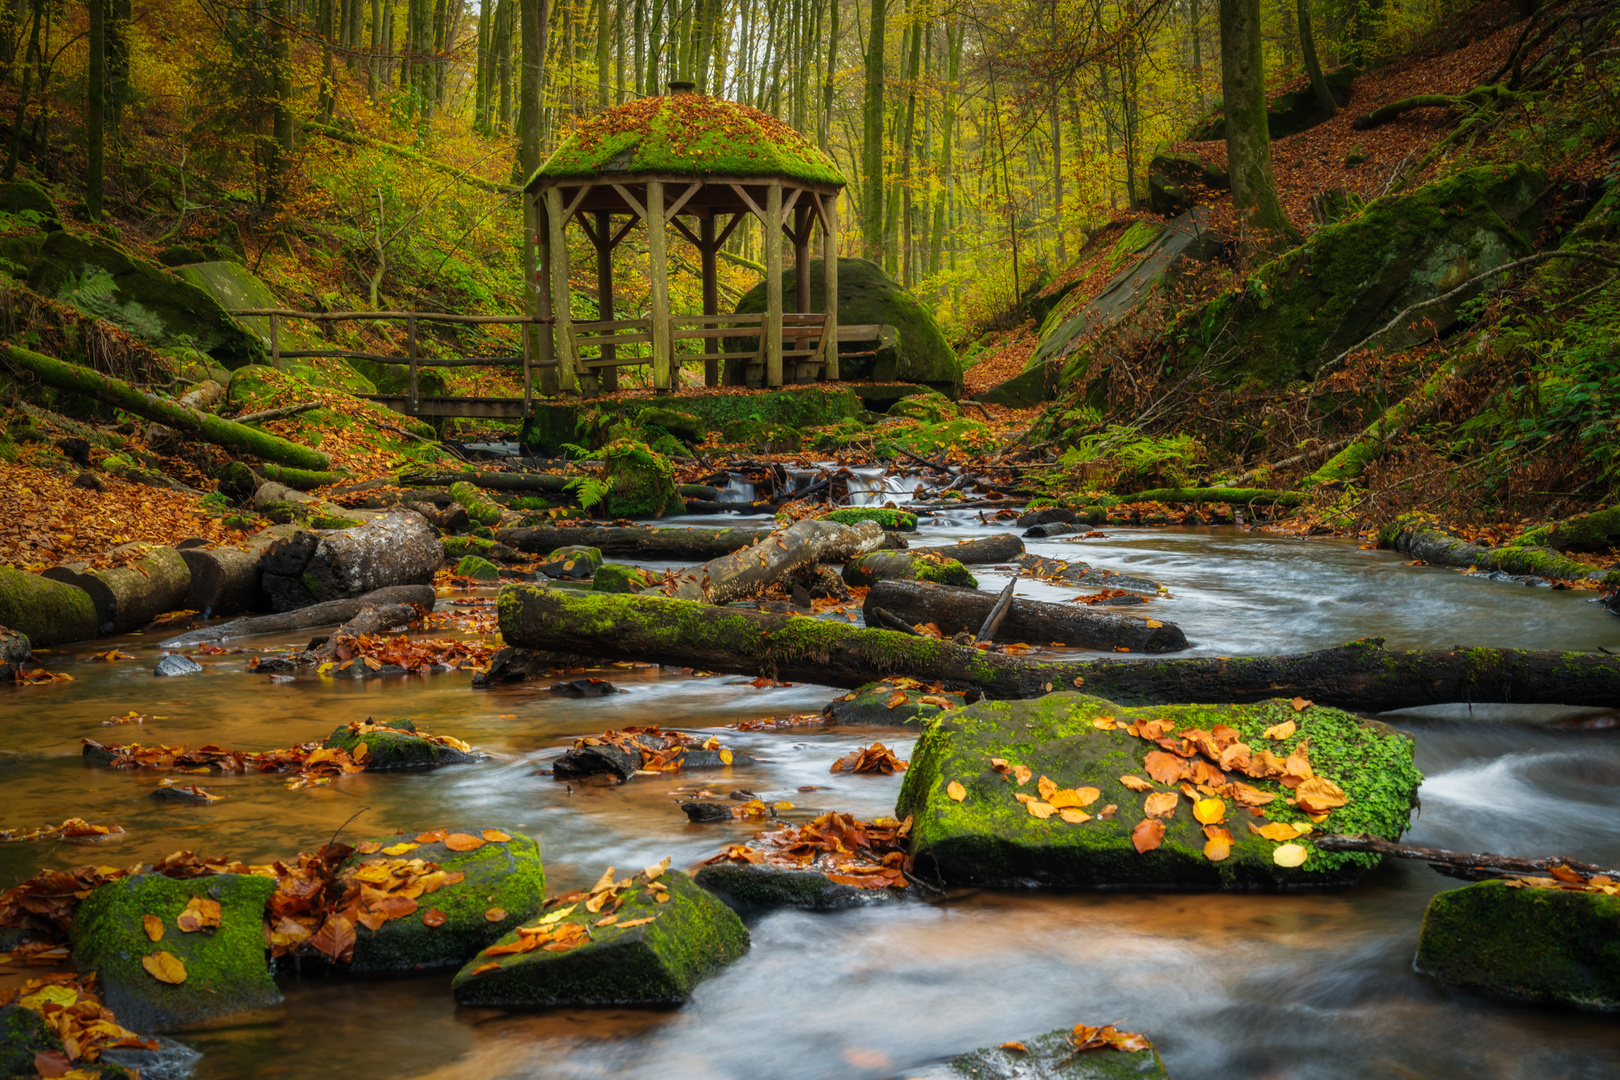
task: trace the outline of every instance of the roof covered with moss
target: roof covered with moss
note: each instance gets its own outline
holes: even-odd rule
[[[820,185],[842,185],[846,182],[831,159],[799,131],[766,113],[732,101],[691,93],[641,99],[608,109],[575,129],[529,180],[530,185],[542,180],[591,179],[603,176],[657,173],[741,179],[784,179]]]

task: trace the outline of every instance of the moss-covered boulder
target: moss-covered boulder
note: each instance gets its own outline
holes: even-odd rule
[[[793,868],[766,863],[757,864],[726,861],[707,864],[699,868],[694,878],[696,884],[714,894],[730,906],[742,911],[790,907],[803,910],[830,911],[894,902],[903,899],[915,899],[918,892],[914,886],[906,889],[880,888],[863,888],[834,881],[818,870]],[[720,806],[730,819],[729,807]]]
[[[1307,83],[1301,87],[1269,97],[1267,104],[1267,119],[1270,138],[1275,140],[1304,131],[1330,118],[1329,113],[1320,104],[1311,85]],[[1353,66],[1344,66],[1327,73],[1324,78],[1330,92],[1341,108],[1348,104],[1356,71]],[[1195,142],[1225,139],[1225,114],[1217,114],[1203,120],[1187,135],[1188,140]]]
[[[1271,385],[1312,377],[1320,366],[1389,323],[1403,309],[1446,293],[1474,276],[1527,254],[1546,175],[1532,166],[1517,163],[1469,168],[1407,193],[1374,200],[1358,215],[1319,230],[1305,243],[1260,268],[1240,287],[1191,312],[1182,323],[1194,358],[1219,340],[1228,379],[1254,378]],[[1461,306],[1473,298],[1466,292],[1443,306],[1428,309],[1413,324],[1394,327],[1378,341],[1388,351],[1402,348],[1452,327]]]
[[[906,395],[892,404],[887,411],[889,417],[906,417],[937,424],[960,416],[960,409],[942,394],[936,393]]]
[[[1149,886],[1188,889],[1324,888],[1352,884],[1379,857],[1319,851],[1310,844],[1309,830],[1370,834],[1396,841],[1406,827],[1419,782],[1410,736],[1341,711],[1313,706],[1299,712],[1280,700],[1249,706],[1181,706],[1126,709],[1099,698],[1064,691],[1033,700],[979,703],[942,714],[926,728],[905,775],[895,816],[914,816],[913,853],[923,877],[962,885]],[[1300,769],[1314,777],[1310,806],[1333,802],[1333,790],[1345,798],[1315,821],[1293,803]],[[1225,769],[1197,750],[1198,731],[1209,746],[1236,739]],[[1039,777],[1082,798],[1054,807]],[[1181,785],[1212,805],[1199,810],[1212,820],[1198,821]],[[1151,741],[1124,727],[1142,724],[1141,735],[1155,734],[1155,719],[1170,724]],[[1226,851],[1208,828],[1227,829]],[[1279,775],[1260,775],[1271,758]],[[1296,825],[1308,830],[1295,838],[1284,834]]]
[[[102,980],[104,1001],[124,1026],[143,1031],[195,1026],[236,1014],[269,1008],[282,1000],[268,968],[263,925],[265,905],[277,886],[272,877],[230,873],[182,881],[149,872],[113,881],[94,889],[78,907],[73,926],[73,960],[79,970],[95,970]],[[195,901],[204,914],[203,927],[187,933],[176,920]],[[153,916],[162,936],[154,942],[144,924],[145,916]],[[218,913],[218,926],[208,926],[210,910]]]
[[[173,272],[184,281],[209,295],[227,310],[278,308],[284,306],[266,284],[238,262],[225,259],[209,260],[205,259],[176,264]],[[267,348],[269,341],[269,318],[265,316],[246,316],[237,320],[259,335]],[[278,332],[283,335],[300,330],[298,324],[290,325],[283,319]],[[288,338],[284,336],[282,348],[292,347]]]
[[[898,329],[898,351],[892,363],[883,363],[883,356],[840,360],[841,378],[890,380],[923,384],[954,399],[961,394],[963,368],[931,313],[871,260],[841,257],[838,261],[838,318],[840,325],[892,325]],[[824,260],[811,259],[811,311],[825,311]],[[766,290],[763,281],[738,300],[737,313],[762,313],[766,306]],[[785,297],[794,296],[797,288],[796,269],[789,267],[783,272],[782,289]]]
[[[1607,550],[1620,542],[1620,508],[1610,508],[1529,529],[1511,542],[1515,547],[1543,547],[1559,551],[1595,552]]]
[[[366,722],[341,725],[322,743],[322,748],[343,750],[350,758],[363,764],[368,771],[432,768],[440,765],[464,763],[478,759],[464,743],[443,736],[435,737],[418,732],[409,720],[393,720],[377,724]],[[359,749],[362,744],[365,748],[363,755]]]
[[[236,321],[214,297],[156,264],[140,260],[115,245],[61,231],[49,235],[28,275],[30,288],[115,324],[160,348],[188,343],[228,369],[265,361],[265,350],[259,336]]]
[[[875,521],[885,530],[913,532],[917,530],[917,515],[906,511],[875,507],[849,507],[835,510],[823,516],[825,520],[832,521],[847,525],[854,525],[864,521]]]
[[[80,1050],[81,1056],[69,1063],[73,1071],[65,1074],[46,1071],[53,1062],[58,1068],[69,1059],[62,1039],[43,1017],[42,1010],[55,1006],[71,1009],[76,1003],[77,992],[67,985],[48,984],[24,996],[34,1007],[16,1003],[0,1008],[0,1080],[33,1080],[44,1075],[66,1075],[78,1080],[132,1080],[134,1074],[119,1064],[104,1059],[93,1062],[84,1059],[95,1052]],[[42,1061],[36,1061],[36,1055],[52,1055]],[[115,1054],[126,1054],[130,1051],[110,1051]],[[112,1032],[104,1032],[106,1037],[112,1037]]]
[[[580,580],[591,578],[603,564],[603,556],[599,548],[580,545],[572,545],[554,550],[537,568],[538,572],[550,578],[566,578]]]
[[[368,876],[384,877],[395,859],[419,859],[436,865],[453,880],[429,894],[416,897],[417,909],[402,917],[389,919],[374,930],[359,926],[350,972],[369,975],[400,974],[455,969],[539,911],[545,897],[540,845],[532,838],[505,830],[481,827],[436,829],[419,835],[438,838],[423,842],[396,836],[373,840],[388,850],[351,856],[340,873],[343,882],[364,884]],[[396,844],[415,846],[396,855],[390,853]],[[460,850],[479,842],[472,850]]]
[[[960,561],[925,551],[877,551],[861,555],[845,564],[842,574],[843,581],[850,586],[869,587],[880,580],[915,580],[977,589],[978,581]]]
[[[28,181],[14,181],[0,184],[0,211],[13,215],[46,231],[58,231],[63,227],[58,210],[48,193],[38,185]]]
[[[499,580],[500,572],[499,567],[479,556],[470,554],[462,557],[456,566],[454,572],[457,576],[469,578],[475,580],[493,582]]]
[[[609,486],[600,506],[610,517],[651,518],[679,512],[685,508],[674,478],[674,469],[668,458],[653,452],[646,444],[627,439],[621,439],[610,443],[601,450],[604,467],[603,481]]]
[[[1155,155],[1150,161],[1148,173],[1149,193],[1149,206],[1153,213],[1166,217],[1173,217],[1187,210],[1200,199],[1208,199],[1214,193],[1230,190],[1230,177],[1224,167],[1208,164],[1193,153],[1165,151]]]
[[[33,645],[42,648],[96,639],[99,628],[99,619],[95,604],[89,594],[77,586],[0,565],[0,625],[26,634]]]
[[[452,498],[467,511],[469,519],[476,524],[492,528],[501,522],[503,515],[503,508],[475,485],[467,481],[457,481],[448,489]]]
[[[1436,894],[1425,913],[1415,964],[1417,969],[1456,986],[1499,997],[1602,1011],[1620,1011],[1620,896],[1598,891],[1570,891],[1557,887],[1516,887],[1518,882],[1490,881]],[[1556,879],[1545,879],[1548,886],[1557,886]]]
[[[708,435],[708,425],[702,418],[692,413],[670,408],[650,407],[642,410],[636,418],[637,425],[645,429],[655,429],[672,436],[689,446],[701,443]]]
[[[1034,1038],[976,1050],[953,1059],[939,1068],[922,1072],[922,1080],[1168,1080],[1168,1075],[1155,1049],[1123,1052],[1105,1046],[1076,1053],[1071,1029],[1059,1029]]]
[[[657,575],[647,569],[620,564],[605,563],[598,567],[592,578],[592,592],[629,593],[638,592],[652,583]]]
[[[822,710],[831,723],[861,725],[920,726],[949,709],[964,707],[967,703],[965,693],[931,689],[906,678],[896,678],[866,684],[834,700]]]
[[[548,913],[550,933],[565,940],[586,934],[586,942],[561,951],[534,950],[476,955],[453,979],[452,989],[458,1004],[496,1006],[659,1005],[685,1002],[699,982],[742,955],[750,945],[747,929],[729,907],[680,872],[661,875],[656,882],[628,887],[622,903],[616,899],[592,912],[584,898]],[[495,947],[516,945],[524,935],[518,930],[504,937]],[[597,925],[611,914],[611,925]],[[652,884],[663,885],[664,892],[653,891]]]
[[[476,555],[487,560],[503,562],[518,562],[523,560],[522,554],[515,549],[494,540],[471,536],[448,536],[441,539],[447,561],[461,558],[467,555]]]

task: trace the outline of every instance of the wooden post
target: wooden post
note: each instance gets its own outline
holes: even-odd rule
[[[595,241],[597,257],[597,285],[599,297],[599,320],[606,322],[614,320],[614,297],[612,273],[611,211],[599,210],[595,212],[596,230]],[[597,370],[602,390],[612,392],[618,390],[617,367],[605,366]],[[603,361],[616,359],[616,347],[611,344],[603,344],[600,350]]]
[[[534,214],[536,265],[525,268],[525,285],[530,303],[531,315],[540,318],[551,318],[552,306],[550,283],[550,244],[549,221],[544,196],[538,192],[532,196]],[[554,363],[556,355],[551,329],[543,324],[530,324],[523,327],[526,341],[532,341],[541,365],[541,392],[545,395],[555,395],[558,391],[558,370]]]
[[[652,353],[655,388],[662,393],[671,390],[671,333],[667,275],[665,207],[661,180],[654,179],[647,181],[646,223],[649,260]]]
[[[409,404],[411,415],[416,415],[419,407],[417,323],[416,316],[410,315],[407,319],[407,347]]]
[[[525,420],[532,418],[533,414],[532,403],[532,384],[531,351],[528,327],[524,325],[522,339],[523,399],[524,403],[523,412]]]
[[[824,376],[827,381],[840,380],[838,344],[838,208],[839,194],[835,192],[823,200],[826,218],[826,228],[823,247],[824,273],[824,296],[823,305],[826,318],[823,333],[825,365]]]
[[[768,387],[779,387],[783,384],[782,327],[783,302],[782,291],[782,188],[780,181],[772,181],[767,189],[766,218],[763,228],[767,291],[767,304],[764,336],[765,382]]]
[[[553,186],[546,190],[546,203],[550,253],[551,289],[551,306],[554,319],[553,326],[559,390],[565,393],[577,393],[577,352],[574,345],[571,314],[568,257],[564,230],[566,225],[563,212],[562,193],[559,187]]]
[[[718,297],[716,223],[713,209],[705,210],[700,222],[700,256],[702,281],[703,309],[704,315],[718,315]],[[706,357],[704,364],[705,387],[719,386],[718,338],[704,338],[704,350]],[[716,328],[713,323],[705,328],[712,331]]]

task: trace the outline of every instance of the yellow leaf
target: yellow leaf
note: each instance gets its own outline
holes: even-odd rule
[[[552,925],[571,915],[577,907],[577,905],[569,905],[568,907],[562,908],[547,915],[538,920],[537,925],[542,926]]]
[[[1058,789],[1058,786],[1046,776],[1042,774],[1037,781],[1037,789],[1040,795],[1041,799],[1049,801]]]
[[[1031,800],[1025,803],[1029,814],[1043,820],[1047,819],[1055,812],[1055,808],[1048,803],[1036,800]]]
[[[157,980],[168,984],[177,985],[187,981],[187,972],[183,963],[175,956],[165,951],[160,951],[142,958],[142,967]]]
[[[1299,809],[1314,816],[1348,804],[1348,799],[1345,793],[1336,783],[1319,776],[1313,776],[1302,781],[1295,790],[1296,801]]]
[[[957,781],[951,781],[947,786],[947,793],[948,797],[957,802],[961,802],[965,799],[966,793],[965,787]]]
[[[143,915],[143,927],[150,940],[156,942],[162,939],[164,932],[164,927],[161,919],[151,914]]]
[[[721,749],[718,756],[723,764],[728,765],[732,765],[734,757],[733,751],[729,749]]]
[[[1154,790],[1151,783],[1136,776],[1127,774],[1119,777],[1120,782],[1130,790],[1138,792],[1149,792]]]
[[[1073,824],[1080,824],[1091,819],[1091,815],[1082,810],[1071,807],[1066,807],[1059,810],[1059,815],[1065,822]]]
[[[1289,843],[1278,847],[1273,854],[1273,860],[1277,865],[1287,867],[1299,867],[1306,861],[1307,851],[1302,845]]]
[[[1210,798],[1197,801],[1194,806],[1194,818],[1203,825],[1212,825],[1221,821],[1224,817],[1226,808],[1223,800],[1215,798]]]
[[[1012,772],[1016,783],[1021,786],[1029,781],[1033,775],[1032,770],[1023,765],[1017,765],[1013,767]]]
[[[1268,728],[1263,732],[1266,738],[1279,741],[1289,738],[1296,732],[1297,726],[1293,718]]]

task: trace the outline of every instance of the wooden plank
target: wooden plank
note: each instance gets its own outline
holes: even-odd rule
[[[688,186],[686,190],[665,212],[665,218],[666,222],[674,221],[675,217],[690,199],[704,186],[700,183],[693,183]]]
[[[653,321],[649,319],[624,319],[622,320],[574,320],[573,325],[576,330],[614,330],[621,329],[650,330]]]
[[[705,325],[729,322],[735,322],[740,325],[753,326],[762,325],[765,316],[761,313],[687,315],[673,316],[671,320],[673,325],[679,326],[684,324]]]
[[[838,315],[838,192],[823,200],[825,212],[823,253],[824,273],[824,293],[823,304],[828,334],[824,339],[825,362],[824,377],[830,381],[840,380],[840,359],[836,342],[842,341]]]
[[[632,335],[621,336],[609,335],[593,335],[576,337],[575,342],[577,347],[602,346],[611,346],[631,344],[649,343],[653,340],[650,332]],[[649,362],[649,358],[642,357],[635,360],[636,364]]]
[[[647,235],[649,258],[649,299],[652,312],[652,360],[655,389],[667,392],[672,386],[670,346],[668,334],[670,316],[668,290],[665,220],[662,216],[663,188],[660,180],[650,180],[647,185],[647,206],[660,208],[660,215],[647,215]]]

